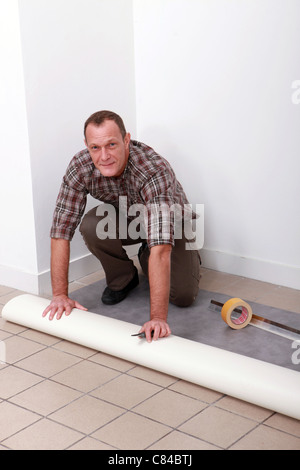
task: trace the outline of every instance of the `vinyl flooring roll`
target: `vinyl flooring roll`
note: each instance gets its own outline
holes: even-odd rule
[[[59,320],[49,321],[48,317],[43,318],[42,313],[49,303],[49,300],[28,294],[13,298],[5,305],[2,311],[2,316],[5,320],[25,326],[123,359],[214,390],[300,420],[300,376],[299,372],[193,341],[172,335],[167,338],[150,343],[144,339],[130,336],[139,331],[140,325],[125,322],[90,312],[74,309],[69,317],[64,316]]]

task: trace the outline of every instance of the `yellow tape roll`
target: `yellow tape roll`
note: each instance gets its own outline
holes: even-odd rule
[[[243,328],[247,326],[251,320],[252,316],[252,310],[250,306],[240,298],[233,298],[224,303],[221,311],[221,315],[224,322],[228,324],[232,329],[239,329]],[[239,309],[243,312],[239,313],[234,311],[237,307]]]

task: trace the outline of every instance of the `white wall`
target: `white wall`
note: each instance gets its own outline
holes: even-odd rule
[[[204,266],[300,289],[300,219],[299,215],[300,133],[300,106],[292,103],[292,83],[300,77],[300,1],[294,0],[142,0],[134,2],[135,26],[136,97],[137,107],[138,138],[149,143],[170,160],[186,190],[191,202],[205,204],[205,242],[202,255]]]
[[[54,205],[62,176],[71,157],[83,147],[82,129],[84,120],[95,110],[109,108],[121,113],[132,136],[150,144],[171,161],[192,203],[205,203],[205,243],[202,255],[205,266],[300,289],[300,249],[299,184],[300,104],[292,100],[292,83],[300,79],[299,53],[300,37],[300,4],[298,0],[144,0],[62,0],[0,0],[1,107],[0,112],[1,144],[1,174],[0,283],[42,294],[49,290],[49,233]],[[72,244],[71,261],[71,278],[86,274],[98,266],[77,233]]]
[[[21,271],[20,277],[26,276],[26,284],[31,290],[36,287],[35,275],[37,268],[36,240],[35,236],[30,156],[26,112],[24,83],[17,2],[12,0],[8,2],[0,1],[0,64],[1,69],[0,78],[0,138],[1,142],[0,201],[1,214],[0,233],[0,284],[15,285],[16,272]]]
[[[19,240],[21,231],[23,237],[29,232],[19,249],[27,257],[23,263],[10,240],[12,230],[1,234],[0,247],[4,247],[5,254],[0,261],[1,265],[13,264],[16,268],[14,286],[28,290],[49,290],[50,229],[54,205],[62,178],[68,163],[74,154],[83,148],[83,125],[86,118],[95,111],[102,109],[112,109],[121,114],[131,130],[135,133],[135,97],[132,4],[131,0],[22,0],[2,3],[3,22],[10,24],[12,19],[11,8],[7,4],[14,4],[13,21],[14,30],[11,35],[16,43],[15,54],[17,61],[6,82],[7,101],[1,111],[3,120],[10,109],[10,96],[22,112],[18,128],[12,127],[13,137],[7,144],[12,151],[11,161],[4,158],[6,153],[2,154],[4,169],[2,174],[10,191],[5,203],[9,217],[5,220],[13,221],[19,231],[12,227],[14,235]],[[72,244],[71,257],[71,278],[100,266],[88,252],[81,238],[77,233]],[[21,188],[12,200],[11,177],[15,167],[33,200],[29,201]],[[21,271],[30,271],[38,281],[38,287],[30,285]],[[10,39],[6,37],[2,47],[8,57],[11,53]],[[11,212],[17,209],[21,210],[21,218],[13,218]],[[28,135],[27,148],[19,138],[20,129],[24,140]],[[16,94],[19,89],[23,92],[20,103]],[[19,32],[17,9],[19,4],[20,28]],[[20,42],[22,46],[23,65],[20,56]],[[26,101],[27,118],[24,109],[24,94]],[[0,283],[5,284],[7,280],[3,275]],[[13,83],[8,81],[15,76]],[[28,265],[30,259],[34,265]],[[6,128],[12,126],[10,121]],[[28,172],[24,173],[23,165]],[[25,225],[22,218],[27,219]]]

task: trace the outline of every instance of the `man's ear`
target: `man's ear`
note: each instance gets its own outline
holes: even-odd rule
[[[124,142],[126,147],[128,147],[130,142],[131,137],[130,133],[127,133],[124,138]]]

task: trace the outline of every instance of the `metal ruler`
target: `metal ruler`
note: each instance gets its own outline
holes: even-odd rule
[[[249,324],[255,327],[265,330],[269,332],[286,338],[295,341],[295,340],[300,342],[300,330],[285,325],[254,314],[252,314],[252,318]],[[216,311],[221,311],[224,304],[215,300],[211,300],[209,309]],[[237,313],[241,314],[242,310],[238,308],[233,310]],[[299,322],[300,320],[300,314],[299,316]]]

